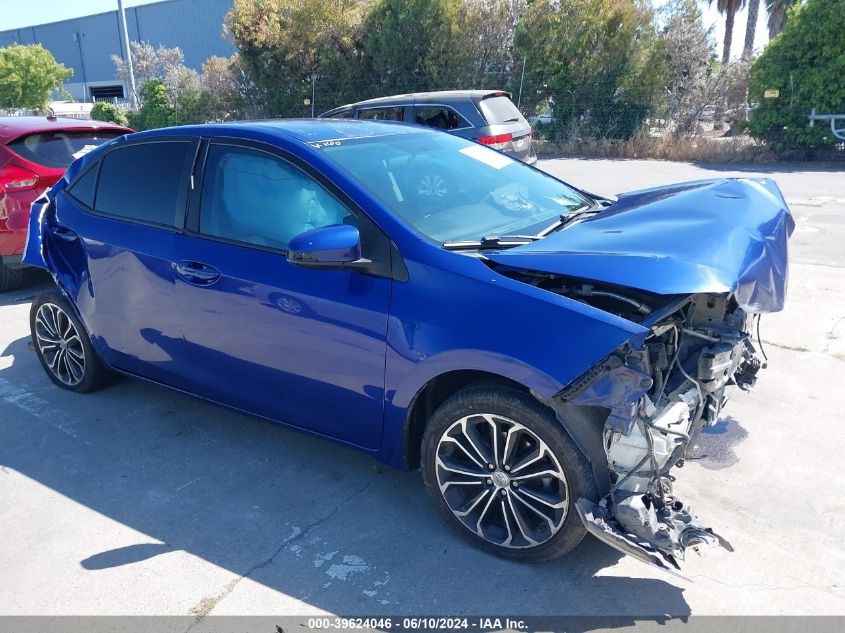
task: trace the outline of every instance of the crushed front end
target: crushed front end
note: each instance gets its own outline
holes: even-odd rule
[[[601,540],[644,561],[679,570],[678,560],[683,560],[687,549],[702,544],[717,544],[732,549],[729,544],[698,519],[690,506],[674,494],[672,470],[683,465],[685,454],[703,427],[715,424],[723,407],[734,389],[749,391],[754,385],[758,371],[765,366],[751,335],[759,315],[750,315],[740,307],[732,295],[700,294],[678,299],[652,313],[642,323],[650,328],[647,336],[629,342],[559,394],[559,398],[572,404],[603,407],[610,410],[601,435],[609,473],[610,492],[597,504],[584,498],[577,501],[577,509],[588,530]]]
[[[489,255],[489,265],[497,272],[565,298],[564,308],[577,302],[642,326],[642,331],[546,401],[591,463],[601,500],[578,499],[576,506],[587,529],[599,539],[628,554],[671,570],[677,568],[687,549],[702,544],[730,545],[701,521],[674,492],[674,469],[680,466],[702,428],[716,423],[732,390],[750,390],[764,364],[759,343],[759,315],[783,310],[788,278],[788,241],[795,223],[778,186],[769,179],[722,179],[685,183],[624,194],[604,210],[543,239]],[[576,408],[591,420],[582,424]]]

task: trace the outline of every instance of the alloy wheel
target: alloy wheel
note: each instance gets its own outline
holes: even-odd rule
[[[436,460],[437,483],[444,500],[456,518],[471,532],[495,545],[508,548],[534,548],[549,540],[560,530],[567,515],[569,500],[567,482],[561,465],[547,444],[536,434],[525,426],[509,418],[495,414],[482,413],[466,416],[456,421],[443,433],[437,447]]]
[[[35,319],[35,337],[42,357],[53,376],[63,384],[73,388],[84,381],[86,362],[84,348],[76,327],[66,312],[60,307],[51,303],[45,303],[38,308]]]

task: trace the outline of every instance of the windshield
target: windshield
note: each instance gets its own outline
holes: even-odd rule
[[[26,159],[48,168],[66,168],[75,160],[105,142],[124,133],[118,130],[72,131],[55,130],[47,132],[34,133],[15,140],[6,146],[12,150],[20,156]]]
[[[344,140],[311,144],[321,149],[325,157],[343,169],[368,190],[385,206],[425,236],[440,243],[467,240],[479,240],[484,237],[525,233],[535,234],[560,219],[564,215],[591,203],[586,197],[561,182],[501,153],[470,141],[444,133],[410,133],[390,136]]]

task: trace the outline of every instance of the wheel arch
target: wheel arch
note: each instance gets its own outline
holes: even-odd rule
[[[532,393],[530,389],[525,385],[507,377],[491,372],[473,369],[462,370],[452,370],[433,377],[417,392],[406,412],[404,427],[404,456],[406,467],[410,469],[416,469],[420,466],[422,438],[427,424],[431,416],[438,407],[455,393],[468,386],[481,383],[508,386],[528,394]]]
[[[579,405],[562,402],[555,398],[546,398],[524,384],[502,375],[482,370],[464,369],[448,371],[433,377],[417,392],[405,414],[403,452],[406,469],[418,469],[421,462],[421,445],[426,426],[435,410],[450,397],[462,389],[475,384],[485,384],[511,387],[531,397],[553,414],[562,428],[567,433],[590,463],[597,489],[602,495],[609,490],[606,458],[603,446],[603,429],[609,410],[602,407]]]

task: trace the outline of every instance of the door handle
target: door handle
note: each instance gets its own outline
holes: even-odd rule
[[[55,236],[63,240],[68,241],[74,241],[78,239],[78,235],[72,230],[62,226],[56,226],[52,232]]]
[[[181,261],[173,264],[175,270],[186,282],[195,285],[210,285],[218,281],[221,276],[220,271],[213,267],[197,262]]]

